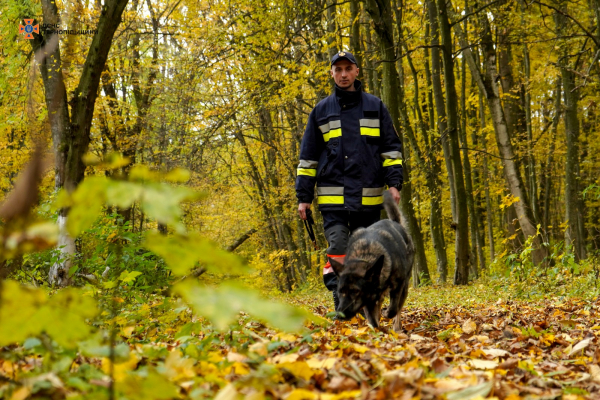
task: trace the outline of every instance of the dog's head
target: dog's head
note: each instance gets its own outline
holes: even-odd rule
[[[383,255],[373,262],[359,259],[346,259],[345,264],[341,264],[334,259],[330,259],[330,263],[334,271],[338,276],[338,287],[337,289],[340,302],[338,311],[342,312],[344,315],[343,319],[348,320],[355,316],[365,305],[372,304],[380,298],[381,294],[379,287],[379,282],[384,260]]]

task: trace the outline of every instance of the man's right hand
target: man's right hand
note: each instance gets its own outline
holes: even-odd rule
[[[302,220],[306,220],[307,219],[306,210],[309,210],[311,206],[311,203],[299,203],[298,210],[300,217]]]

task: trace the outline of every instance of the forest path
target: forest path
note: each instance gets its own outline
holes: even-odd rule
[[[325,328],[315,328],[310,335],[294,339],[293,335],[274,335],[274,341],[283,340],[281,347],[265,355],[267,363],[272,363],[283,373],[286,382],[272,393],[279,397],[289,399],[330,399],[359,398],[363,399],[414,398],[428,399],[445,397],[450,400],[492,397],[514,400],[521,398],[596,398],[600,392],[600,348],[598,312],[600,302],[568,299],[561,301],[557,299],[532,302],[498,300],[477,305],[409,307],[402,311],[403,333],[392,332],[391,320],[383,320],[381,329],[373,329],[360,317],[347,321],[337,321]],[[312,311],[323,316],[330,310],[323,306],[315,306]],[[261,352],[261,344],[256,342],[249,350]]]

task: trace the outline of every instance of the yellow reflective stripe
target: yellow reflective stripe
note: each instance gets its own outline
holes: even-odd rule
[[[376,197],[363,197],[362,200],[362,205],[374,205],[383,204],[383,196],[378,196]]]
[[[385,159],[383,162],[383,167],[386,167],[396,165],[402,165],[402,160],[396,159]]]
[[[323,135],[325,142],[327,142],[332,138],[339,137],[342,135],[341,128],[337,128],[339,129],[333,129],[331,130],[327,133]]]
[[[360,131],[361,135],[371,136],[378,137],[380,136],[380,130],[379,128],[365,127],[360,127]]]
[[[318,204],[344,204],[344,197],[342,196],[319,196],[318,199]]]
[[[316,169],[300,168],[298,168],[297,171],[298,176],[303,175],[316,177]]]

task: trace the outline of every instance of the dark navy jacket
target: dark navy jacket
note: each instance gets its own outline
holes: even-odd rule
[[[321,101],[311,112],[302,141],[296,183],[296,192],[299,203],[311,203],[314,197],[314,188],[316,182],[319,208],[321,211],[336,210],[359,211],[375,210],[381,208],[385,185],[400,187],[403,181],[402,170],[402,145],[393,125],[389,112],[381,100],[374,96],[363,92],[358,79],[355,83],[356,92],[348,92],[336,87],[335,93]]]

